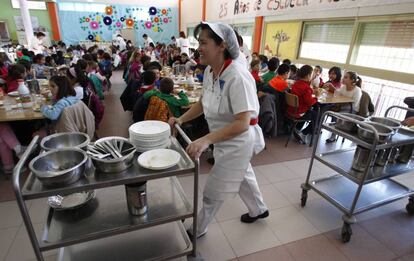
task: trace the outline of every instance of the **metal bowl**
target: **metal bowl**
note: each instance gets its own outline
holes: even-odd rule
[[[129,141],[128,139],[121,137],[107,137],[99,139],[94,143],[98,144],[106,141],[112,141],[114,140],[119,141],[123,141],[122,150],[132,149],[129,150],[119,158],[103,159],[98,158],[91,155],[90,156],[94,165],[98,170],[102,172],[109,173],[121,172],[129,168],[133,164],[134,156],[136,150],[133,145]]]
[[[85,164],[88,159],[86,152],[78,148],[66,148],[62,149],[57,149],[41,154],[33,159],[29,164],[30,169],[45,186],[58,186],[67,185],[76,182],[83,176],[85,169]]]
[[[356,123],[348,121],[348,120],[340,118],[337,118],[337,123],[336,121],[335,127],[346,132],[356,132],[358,128]],[[341,115],[360,121],[365,121],[365,118],[361,116],[355,114],[347,113],[341,113]]]
[[[387,126],[391,128],[395,131],[396,131],[402,127],[402,126],[400,122],[396,120],[391,118],[379,117],[371,117],[370,116],[369,121],[382,124]]]
[[[388,140],[394,133],[393,129],[385,125],[379,123],[371,122],[366,122],[366,124],[368,124],[374,127],[378,133],[378,142],[382,143]],[[362,125],[363,124],[358,124],[358,137],[367,142],[373,143],[374,139],[375,139],[375,135],[373,131],[367,127]]]
[[[59,133],[51,135],[48,136],[42,139],[41,144],[42,149],[43,149],[47,151],[55,149],[68,148],[79,148],[85,150],[86,150],[87,145],[90,143],[90,139],[88,135],[84,133],[76,132],[72,133],[66,132],[68,133]]]

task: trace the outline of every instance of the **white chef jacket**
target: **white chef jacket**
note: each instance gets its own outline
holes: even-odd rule
[[[148,35],[146,41],[144,38],[144,48],[150,47],[149,46],[149,44],[152,43],[154,44],[153,40]]]
[[[121,37],[118,36],[117,38],[117,42],[119,46],[119,49],[121,52],[126,49],[126,44],[125,40]]]
[[[42,44],[42,40],[38,39],[37,37],[33,37],[31,43],[30,48],[28,48],[36,54],[43,54],[44,48]]]
[[[259,106],[254,79],[247,69],[239,63],[233,61],[222,73],[218,80],[213,81],[213,74],[210,66],[207,67],[204,74],[202,104],[205,117],[207,121],[210,131],[216,131],[224,127],[234,121],[234,116],[240,113],[250,111],[252,118],[257,118],[259,114]],[[214,152],[215,164],[211,170],[207,184],[204,191],[204,196],[216,200],[225,200],[226,196],[232,193],[237,193],[249,167],[250,161],[253,154],[261,151],[264,147],[264,140],[261,128],[256,124],[240,135],[231,139],[214,144]]]
[[[190,49],[190,43],[188,39],[186,38],[184,38],[180,37],[177,41],[177,47],[180,47],[181,51],[181,54],[184,53],[188,54],[190,57],[190,52],[189,47]]]

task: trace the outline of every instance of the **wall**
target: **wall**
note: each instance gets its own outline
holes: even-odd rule
[[[181,30],[185,32],[187,32],[187,27],[192,27],[197,24],[202,20],[202,10],[203,0],[179,0],[177,1],[181,1]],[[207,7],[208,5],[208,0],[207,1]]]
[[[0,16],[0,20],[3,20],[7,22],[8,29],[12,40],[17,40],[16,28],[14,20],[14,16],[20,16],[20,9],[16,9],[12,8],[11,1],[9,0],[1,0]],[[51,32],[51,25],[50,23],[49,14],[47,10],[29,10],[31,16],[35,16],[38,18],[39,24],[39,25],[44,27],[47,28],[47,31]]]

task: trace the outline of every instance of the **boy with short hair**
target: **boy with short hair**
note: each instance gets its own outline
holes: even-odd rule
[[[173,89],[174,83],[171,78],[165,77],[160,82],[160,91],[155,89],[148,91],[144,94],[144,99],[148,99],[153,96],[156,96],[163,100],[167,103],[170,110],[174,117],[181,117],[181,106],[188,106],[189,102],[187,95],[182,91],[178,92]],[[176,94],[179,98],[176,97],[172,94]]]

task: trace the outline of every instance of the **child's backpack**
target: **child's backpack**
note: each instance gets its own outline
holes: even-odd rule
[[[169,118],[173,116],[168,106],[167,102],[156,96],[152,96],[149,103],[148,108],[145,114],[145,120],[157,120],[167,122]]]

